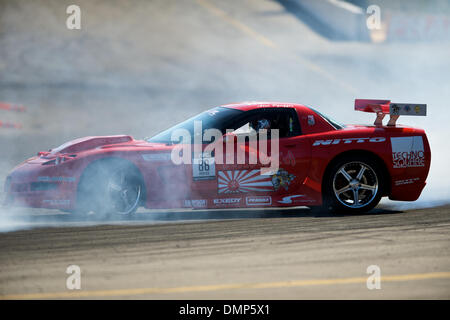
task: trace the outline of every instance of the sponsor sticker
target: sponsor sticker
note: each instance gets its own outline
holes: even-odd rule
[[[292,196],[288,196],[281,198],[283,199],[278,201],[278,202],[284,204],[290,204],[298,201],[300,197],[301,198],[305,196],[303,195],[290,195]]]
[[[410,136],[408,137],[392,137],[391,140],[392,149],[393,165],[394,168],[421,167],[425,166],[425,160],[423,140],[421,136]]]
[[[144,160],[147,161],[170,161],[171,159],[171,153],[152,153],[148,154],[143,154],[141,155]]]
[[[215,158],[204,152],[200,158],[194,158],[193,161],[192,165],[193,173],[193,179],[196,180],[208,180],[215,179],[216,175],[215,164]]]
[[[285,170],[281,168],[280,168],[276,174],[272,175],[272,183],[275,190],[276,191],[277,191],[281,188],[283,188],[287,191],[291,182],[295,179],[295,175],[291,174]]]
[[[185,207],[202,208],[208,207],[207,206],[207,200],[205,199],[191,199],[193,200],[186,199],[188,200],[184,200],[184,203]]]
[[[395,186],[405,185],[412,184],[420,180],[419,179],[417,176],[416,178],[412,178],[408,179],[398,180],[394,182]]]
[[[55,176],[39,176],[37,180],[37,181],[42,182],[73,182],[75,181],[75,177],[71,177]]]
[[[290,184],[296,176],[281,168],[275,172],[269,175],[262,175],[259,169],[251,170],[240,170],[218,171],[218,193],[235,193],[258,192],[266,192],[277,191],[281,188],[288,190]]]
[[[246,204],[250,206],[255,205],[255,206],[262,205],[270,205],[272,204],[272,200],[271,196],[252,196],[250,197],[246,197]]]
[[[253,170],[240,170],[218,171],[218,193],[232,193],[255,192],[259,191],[266,192],[273,191],[274,189],[272,182],[272,179],[270,175],[261,175],[259,169]]]
[[[386,139],[383,137],[362,137],[360,138],[345,138],[322,140],[318,140],[314,141],[313,146],[328,145],[336,145],[342,143],[346,144],[357,143],[362,143],[369,142],[373,143],[384,142]]]
[[[221,205],[226,204],[224,205],[231,204],[239,204],[242,199],[243,198],[220,198],[218,199],[214,199],[213,202],[216,205]]]
[[[427,106],[426,104],[412,104],[396,103],[392,103],[394,104],[390,104],[390,114],[393,115],[411,115],[422,116],[426,116]]]
[[[195,199],[191,200],[192,207],[197,208],[205,208],[207,205],[207,200],[203,199]]]
[[[42,200],[42,203],[45,204],[53,206],[65,206],[70,205],[70,200],[60,199],[45,199],[47,200]]]

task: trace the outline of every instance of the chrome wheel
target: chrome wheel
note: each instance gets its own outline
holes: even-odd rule
[[[334,194],[337,200],[346,207],[355,209],[367,206],[374,200],[377,194],[379,185],[378,184],[378,180],[376,172],[368,165],[362,162],[350,162],[343,165],[336,171],[332,182]]]
[[[137,183],[135,179],[130,178],[127,174],[126,169],[121,171],[117,172],[110,177],[107,184],[107,192],[108,202],[111,206],[107,209],[112,213],[127,215],[131,213],[136,209],[139,204],[140,199],[141,195],[141,185]]]

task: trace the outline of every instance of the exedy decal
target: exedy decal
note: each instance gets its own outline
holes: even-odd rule
[[[322,140],[318,140],[314,141],[313,146],[326,145],[336,145],[342,143],[347,144],[354,143],[359,143],[370,142],[374,143],[379,142],[384,142],[386,139],[383,137],[371,137],[373,138],[367,137],[363,137],[361,138],[345,138]]]
[[[241,198],[220,198],[218,199],[214,199],[213,202],[215,205],[219,205],[223,204],[227,205],[232,204],[239,204],[241,200]]]

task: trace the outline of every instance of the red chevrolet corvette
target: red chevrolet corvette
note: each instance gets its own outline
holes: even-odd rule
[[[395,103],[385,100],[368,100],[356,99],[355,110],[376,113],[375,125],[343,125],[304,105],[287,103],[253,102],[225,105],[213,108],[145,140],[136,140],[127,135],[90,137],[77,139],[45,152],[41,152],[16,167],[8,176],[5,183],[6,205],[52,208],[79,213],[133,214],[140,205],[149,208],[253,208],[302,206],[321,207],[335,211],[352,213],[367,211],[375,207],[384,195],[393,200],[412,201],[418,199],[425,185],[430,166],[431,153],[426,134],[422,129],[395,125],[399,115],[426,115],[426,105]],[[223,144],[223,148],[206,151],[212,138],[207,142],[203,135],[211,128],[222,135],[214,140],[216,147]],[[257,136],[256,142],[247,138],[261,130],[267,134]],[[391,120],[383,126],[383,117],[388,114]],[[181,140],[177,132],[183,133],[189,138]],[[201,153],[191,153],[196,147]],[[178,161],[181,157],[190,161]],[[201,124],[200,135],[197,129]],[[270,153],[271,163],[267,162]]]

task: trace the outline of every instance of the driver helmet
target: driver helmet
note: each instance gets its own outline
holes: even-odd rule
[[[266,119],[260,119],[259,121],[258,119],[257,126],[257,130],[266,129],[270,129],[270,122]]]

